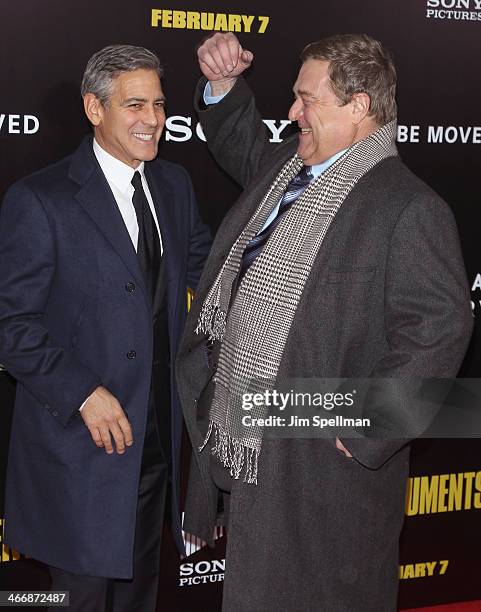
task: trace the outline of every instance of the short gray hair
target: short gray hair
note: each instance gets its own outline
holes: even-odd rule
[[[139,69],[152,70],[156,72],[160,78],[164,75],[159,59],[154,53],[143,47],[123,44],[119,44],[106,47],[95,53],[88,61],[83,77],[81,87],[81,95],[83,96],[88,93],[94,94],[104,106],[107,105],[111,94],[113,81],[120,73],[132,71]]]

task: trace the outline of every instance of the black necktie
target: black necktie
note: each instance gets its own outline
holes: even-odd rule
[[[251,239],[246,248],[243,254],[237,283],[237,287],[246,272],[261,252],[267,241],[282,219],[294,202],[303,192],[313,178],[310,172],[310,166],[303,166],[299,172],[292,180],[289,184],[280,202],[278,213],[271,223],[258,234]]]
[[[136,170],[131,182],[134,188],[134,193],[132,199],[136,214],[139,228],[137,254],[144,277],[145,282],[153,305],[157,281],[159,276],[161,258],[159,236],[151,210],[143,188],[140,173]]]

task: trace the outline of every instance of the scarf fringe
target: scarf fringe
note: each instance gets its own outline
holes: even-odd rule
[[[219,458],[225,468],[229,468],[231,477],[238,480],[244,468],[245,472],[243,481],[249,484],[257,484],[258,463],[259,453],[258,449],[249,448],[225,432],[220,425],[210,420],[208,431],[204,441],[199,450],[200,452],[204,449],[214,431],[214,442],[211,449],[212,454]]]
[[[197,327],[195,329],[195,334],[203,333],[208,335],[209,339],[222,341],[226,330],[226,325],[227,313],[220,309],[219,305],[205,302],[200,313]]]
[[[207,433],[204,440],[202,444],[199,448],[199,452],[202,452],[209,440],[212,432],[213,426],[213,421],[209,421],[209,425]]]

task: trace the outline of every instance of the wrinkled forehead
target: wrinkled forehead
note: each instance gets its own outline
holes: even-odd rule
[[[161,82],[158,73],[154,70],[138,69],[130,71],[122,71],[112,79],[112,83],[111,88],[112,94],[116,93],[122,97],[145,97],[148,93],[148,98],[153,95],[163,97]]]
[[[329,67],[330,63],[325,60],[320,60],[309,58],[302,64],[293,88],[295,93],[306,91],[313,92],[323,90],[330,87]]]

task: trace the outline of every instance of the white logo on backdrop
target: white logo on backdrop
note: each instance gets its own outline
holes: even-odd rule
[[[202,584],[218,582],[223,582],[225,569],[225,559],[217,559],[215,560],[203,560],[196,563],[192,563],[190,562],[181,564],[179,571],[179,585],[180,587],[197,585]]]
[[[39,119],[33,115],[10,114],[0,113],[0,134],[6,133],[11,134],[24,134],[29,135],[37,133],[39,131],[40,125]]]
[[[453,144],[481,144],[481,126],[444,125],[398,125],[397,142],[402,143]],[[193,121],[192,117],[188,116],[175,115],[169,117],[166,121],[165,142],[185,143],[195,137],[205,143],[206,139],[200,123]],[[282,143],[286,135],[285,130],[292,123],[288,120],[263,119],[269,134],[269,142],[274,143]]]
[[[179,568],[179,586],[189,586],[208,583],[206,582],[220,582],[224,580],[225,563],[225,559],[220,560],[200,561],[196,563],[190,562],[182,563]],[[186,551],[186,559],[208,545],[205,541],[182,530],[183,539]],[[214,540],[218,540],[224,536],[224,529],[221,525],[214,529]],[[184,514],[182,514],[182,521],[183,523]]]
[[[468,21],[481,21],[481,0],[426,0],[426,18],[445,20]]]
[[[192,117],[188,116],[175,115],[167,118],[166,123],[165,141],[182,142],[190,140],[194,134],[201,140],[205,142],[206,140],[201,124],[197,122],[194,128]],[[270,133],[270,143],[278,143],[282,142],[280,135],[291,122],[288,120],[282,120],[264,119],[263,121]]]
[[[414,125],[398,125],[397,142],[402,143],[457,144],[481,144],[481,126],[444,125],[430,125],[426,126]],[[194,120],[191,116],[174,115],[167,118],[164,137],[166,142],[183,143],[195,138],[205,143],[206,139],[200,123]],[[40,129],[40,119],[34,115],[6,114],[0,114],[0,134],[23,135],[29,135],[36,134]],[[284,132],[292,122],[286,119],[263,119],[269,135],[269,143],[281,143],[288,134]]]

